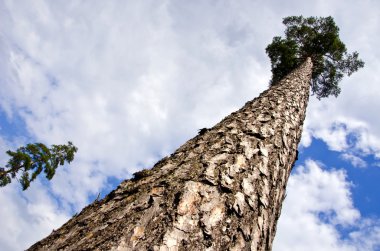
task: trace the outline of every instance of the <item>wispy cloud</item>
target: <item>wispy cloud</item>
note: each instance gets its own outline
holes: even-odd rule
[[[0,227],[0,246],[2,250],[23,250],[31,245],[38,240],[49,234],[54,228],[58,228],[71,217],[67,212],[61,210],[57,202],[46,189],[44,184],[41,184],[38,179],[29,190],[23,193],[20,189],[19,184],[16,182],[2,189],[0,195],[1,206],[0,209],[0,214],[2,218],[2,227]]]
[[[359,157],[349,153],[344,153],[339,156],[344,160],[349,162],[355,167],[363,168],[367,167],[367,163],[362,159]]]

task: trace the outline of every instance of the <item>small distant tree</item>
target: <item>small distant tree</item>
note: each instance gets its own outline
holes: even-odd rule
[[[9,162],[4,166],[6,168],[0,167],[0,186],[2,187],[12,182],[12,179],[18,179],[21,184],[23,190],[25,190],[29,187],[31,182],[43,171],[47,179],[51,180],[55,174],[56,170],[59,165],[63,165],[66,161],[69,163],[73,161],[75,153],[77,152],[77,148],[70,142],[66,145],[54,145],[50,148],[41,143],[28,144],[25,146],[19,148],[15,151],[8,150],[7,153],[10,157]],[[21,177],[17,177],[18,172],[22,172]]]
[[[311,17],[305,18],[302,16],[291,16],[283,19],[283,24],[286,25],[285,38],[278,36],[274,37],[272,43],[267,46],[266,51],[271,61],[272,67],[272,75],[271,85],[275,85],[290,72],[299,66],[309,57],[311,58],[313,65],[311,85],[312,94],[316,94],[318,99],[324,98],[331,95],[338,96],[341,90],[338,84],[345,74],[349,76],[360,68],[364,66],[364,62],[358,58],[359,53],[355,52],[348,54],[345,45],[339,38],[339,29],[331,16],[327,17]]]

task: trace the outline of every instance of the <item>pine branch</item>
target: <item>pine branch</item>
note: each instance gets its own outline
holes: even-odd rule
[[[50,180],[54,176],[56,168],[60,165],[64,165],[66,162],[70,163],[74,158],[75,153],[77,152],[77,148],[70,142],[66,145],[53,145],[50,149],[41,143],[29,144],[23,147],[18,148],[15,152],[8,150],[7,154],[11,157],[5,167],[6,168],[0,168],[0,186],[5,186],[10,183],[11,183],[12,179],[16,178],[16,174],[22,171],[21,177],[19,181],[21,184],[24,191],[29,187],[31,182],[43,171],[46,175],[46,178]]]

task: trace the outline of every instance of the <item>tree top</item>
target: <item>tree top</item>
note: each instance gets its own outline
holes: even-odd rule
[[[271,44],[267,46],[266,51],[271,61],[272,67],[272,76],[271,85],[275,85],[284,77],[308,58],[309,56],[313,62],[312,83],[311,81],[312,92],[319,99],[332,95],[338,96],[341,90],[338,84],[345,74],[349,76],[360,68],[364,67],[364,62],[358,58],[359,54],[356,51],[350,54],[348,53],[345,44],[339,39],[339,29],[331,16],[327,17],[311,17],[305,18],[302,16],[291,16],[283,19],[283,23],[286,27],[285,34],[285,38],[278,36],[274,37]]]

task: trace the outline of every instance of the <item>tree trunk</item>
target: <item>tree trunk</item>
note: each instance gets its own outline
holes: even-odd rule
[[[272,245],[289,175],[297,156],[297,147],[300,140],[308,100],[312,66],[311,60],[309,59],[277,84],[264,92],[257,98],[247,103],[244,107],[228,116],[211,129],[202,129],[198,135],[184,144],[170,156],[161,160],[150,170],[144,170],[135,174],[134,178],[123,182],[102,200],[93,203],[85,208],[60,228],[32,246],[29,250],[195,250],[271,250]]]

